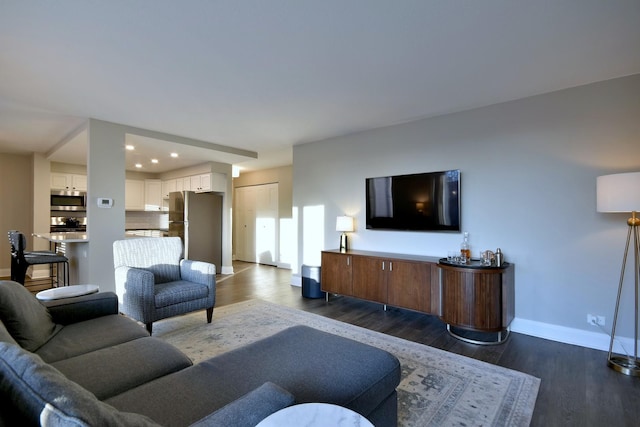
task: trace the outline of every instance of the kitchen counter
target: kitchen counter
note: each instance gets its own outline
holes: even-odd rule
[[[87,242],[89,241],[87,233],[71,232],[55,232],[53,233],[34,233],[33,235],[36,237],[41,238],[53,243],[76,243]]]
[[[86,232],[57,232],[49,233],[33,233],[33,236],[39,238],[49,241],[52,250],[62,253],[69,259],[69,285],[84,284],[88,283],[88,279],[89,275],[88,271],[87,258],[89,238]]]

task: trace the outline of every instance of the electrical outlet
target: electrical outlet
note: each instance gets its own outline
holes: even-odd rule
[[[594,326],[605,326],[605,316],[598,316],[590,314],[587,314],[587,323]]]

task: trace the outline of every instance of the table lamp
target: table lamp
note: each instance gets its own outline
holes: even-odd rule
[[[338,216],[336,222],[336,231],[342,232],[340,239],[340,252],[346,252],[348,248],[347,236],[346,232],[352,232],[354,228],[353,225],[353,218],[348,216]]]
[[[638,358],[638,318],[640,266],[639,264],[640,242],[639,236],[640,220],[637,216],[637,212],[640,211],[640,172],[633,172],[601,176],[597,178],[597,211],[612,213],[631,213],[631,218],[627,219],[628,230],[622,264],[616,302],[609,349],[608,354],[608,366],[620,373],[633,376],[640,376],[640,362]],[[634,268],[635,296],[634,352],[633,357],[628,356],[614,355],[612,352],[624,279],[625,268],[632,234],[633,238]]]

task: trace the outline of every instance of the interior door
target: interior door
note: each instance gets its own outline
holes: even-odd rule
[[[279,231],[278,216],[278,183],[243,187],[235,189],[235,218],[234,222],[235,240],[234,252],[237,260],[272,265],[276,265],[278,258],[277,248]]]
[[[255,251],[255,187],[241,187],[235,190],[235,221],[234,219],[235,243],[234,252],[237,260],[249,262],[256,262]]]
[[[278,184],[269,184],[256,187],[256,214],[255,227],[256,235],[255,239],[256,247],[256,261],[261,264],[273,265],[277,265],[278,231]]]

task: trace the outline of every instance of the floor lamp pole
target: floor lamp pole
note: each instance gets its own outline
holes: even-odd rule
[[[640,222],[640,218],[636,218],[636,212],[634,211],[631,218],[627,220],[628,230],[619,283],[610,343],[608,355],[608,366],[620,373],[632,376],[640,376],[640,362],[638,359],[638,323],[639,307],[640,263],[639,259],[640,253],[640,240],[639,236]],[[614,340],[620,302],[629,247],[633,233],[634,273],[635,295],[634,353],[632,359],[631,356],[616,356],[612,354]]]

